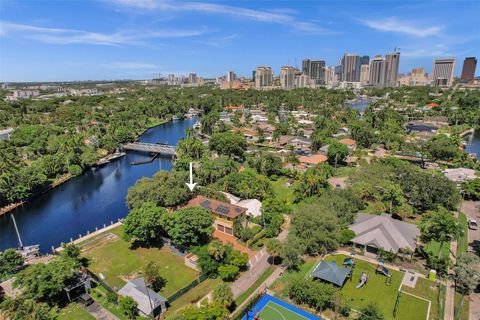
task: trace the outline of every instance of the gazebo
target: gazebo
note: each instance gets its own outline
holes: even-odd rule
[[[311,274],[311,277],[323,280],[329,282],[338,286],[342,287],[350,272],[352,268],[348,267],[348,268],[337,266],[335,262],[327,262],[322,260],[320,263]]]

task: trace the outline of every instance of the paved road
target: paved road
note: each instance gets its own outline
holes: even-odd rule
[[[249,260],[253,262],[249,270],[240,276],[232,285],[232,290],[234,298],[235,299],[251,287],[254,283],[265,271],[270,265],[269,261],[270,255],[263,248],[257,255]],[[285,222],[282,232],[277,237],[280,241],[284,241],[288,235],[290,224],[290,218],[286,215]]]
[[[470,296],[470,301],[469,320],[480,320],[480,288],[478,287]],[[475,219],[478,223],[480,220],[480,201],[463,201],[461,210],[466,214],[468,218]],[[469,246],[468,250],[473,252],[480,256],[480,230],[469,230],[468,235]]]
[[[120,320],[116,316],[111,313],[111,312],[104,308],[96,302],[94,302],[94,303],[84,308],[90,313],[90,314],[98,320]]]

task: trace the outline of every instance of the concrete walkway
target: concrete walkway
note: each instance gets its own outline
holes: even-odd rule
[[[99,320],[119,320],[119,318],[117,317],[109,311],[96,302],[94,302],[94,303],[84,308],[96,319]]]
[[[450,257],[451,263],[448,270],[448,275],[446,287],[445,315],[444,318],[446,320],[453,320],[455,311],[455,288],[454,275],[452,267],[456,262],[456,258],[455,254],[457,249],[457,242],[452,240],[450,248]]]

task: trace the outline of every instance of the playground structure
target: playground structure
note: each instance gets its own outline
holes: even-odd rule
[[[348,257],[350,258],[345,258],[343,262],[343,265],[345,265],[353,268],[355,265],[355,257]]]
[[[385,276],[386,277],[385,284],[387,285],[391,285],[391,281],[392,275],[389,270],[389,269],[385,267],[383,261],[380,260],[379,263],[376,268],[376,274],[380,274]]]
[[[362,273],[360,279],[360,281],[355,288],[358,289],[362,287],[364,285],[365,285],[368,280],[368,277],[367,273],[363,272]]]

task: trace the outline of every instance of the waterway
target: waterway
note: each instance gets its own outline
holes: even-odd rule
[[[126,156],[95,170],[90,170],[82,175],[69,181],[49,192],[36,198],[22,208],[18,208],[14,212],[16,220],[24,245],[40,244],[42,253],[50,252],[52,246],[58,247],[61,242],[67,242],[87,233],[94,231],[96,227],[100,228],[126,216],[129,211],[124,201],[128,190],[139,178],[152,176],[161,169],[166,170],[171,170],[172,162],[168,159],[157,159],[151,163],[134,166],[129,165],[130,162],[144,160],[150,158],[148,154],[129,152]],[[192,127],[197,119],[189,119],[164,124],[147,130],[138,141],[150,143],[167,143],[174,146],[185,134],[185,129]],[[19,247],[10,214],[0,217],[0,250],[12,247]]]
[[[465,141],[467,142],[466,151],[469,153],[475,153],[478,160],[480,157],[480,130],[476,129],[474,133],[465,137]]]

